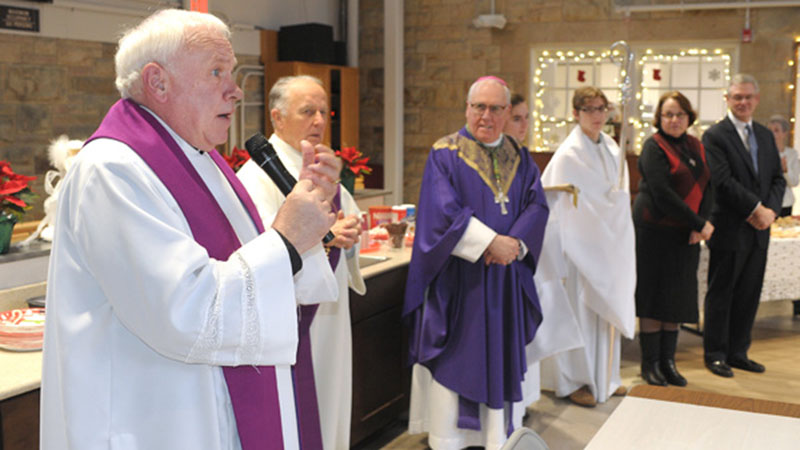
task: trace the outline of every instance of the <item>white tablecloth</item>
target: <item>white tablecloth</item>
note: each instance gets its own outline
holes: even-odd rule
[[[785,300],[800,299],[800,238],[778,238],[772,237],[769,244],[767,264],[760,301]],[[709,252],[704,243],[701,247],[700,259],[698,269],[698,303],[702,312],[707,289]]]

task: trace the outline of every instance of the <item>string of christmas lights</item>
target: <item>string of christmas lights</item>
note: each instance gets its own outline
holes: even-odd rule
[[[537,151],[554,151],[566,136],[575,122],[571,115],[572,108],[567,100],[575,89],[570,86],[569,76],[578,76],[573,84],[584,85],[595,85],[604,90],[612,103],[618,104],[622,88],[621,81],[625,75],[608,59],[612,54],[616,56],[618,51],[542,50],[535,58],[538,63],[534,70],[533,87],[531,148]],[[722,64],[722,69],[709,71],[705,83],[709,83],[715,87],[703,87],[698,76],[697,86],[685,86],[680,88],[696,92],[698,97],[703,92],[718,91],[720,103],[731,76],[730,71],[731,58],[730,51],[719,48],[692,48],[658,53],[648,48],[643,51],[637,62],[638,73],[633,74],[636,88],[634,110],[638,112],[638,116],[627,119],[633,127],[633,151],[638,154],[644,141],[654,130],[651,124],[653,111],[659,95],[667,89],[676,89],[669,84],[661,85],[646,80],[660,80],[660,74],[649,72],[647,66],[664,65],[659,69],[666,75],[670,70],[672,64],[683,62],[688,58],[698,62],[698,67],[704,63]],[[699,135],[719,118],[715,116],[714,120],[698,121],[689,132]],[[612,67],[616,71],[611,82],[597,83],[598,74],[607,76]],[[588,80],[586,70],[569,70],[576,66],[587,66],[591,68],[591,76],[596,80]],[[557,100],[556,94],[561,94],[561,100]]]

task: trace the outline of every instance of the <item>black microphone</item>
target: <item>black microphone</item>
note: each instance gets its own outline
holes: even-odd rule
[[[256,133],[246,141],[245,146],[252,160],[265,171],[281,192],[287,197],[297,182],[297,181],[287,170],[276,153],[273,146],[269,142],[262,133]],[[323,243],[326,244],[333,240],[335,236],[331,231],[329,231],[323,238]]]

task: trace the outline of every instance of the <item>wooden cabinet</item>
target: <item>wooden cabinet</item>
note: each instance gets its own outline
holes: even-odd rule
[[[351,430],[351,446],[390,424],[409,408],[409,401],[411,368],[407,365],[407,335],[401,320],[401,314],[408,268],[404,266],[367,279],[367,292],[364,297],[350,291],[350,299],[353,345],[353,396]]]
[[[344,147],[358,147],[359,131],[359,102],[358,69],[353,67],[291,61],[287,62],[276,62],[265,62],[265,92],[267,96],[274,83],[281,77],[296,75],[310,75],[319,78],[322,82],[328,95],[329,104],[331,111],[323,142],[335,149],[340,149]],[[266,136],[270,135],[273,131],[270,118],[269,105],[265,106],[265,124]]]
[[[0,450],[27,450],[39,448],[39,389],[0,401]]]

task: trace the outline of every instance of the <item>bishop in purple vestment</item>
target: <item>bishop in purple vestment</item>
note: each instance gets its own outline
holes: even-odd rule
[[[498,447],[514,427],[510,405],[522,399],[521,386],[527,367],[524,347],[533,340],[542,316],[533,280],[548,214],[548,208],[539,178],[540,172],[527,150],[501,134],[509,113],[509,91],[502,80],[492,77],[482,77],[470,89],[466,109],[467,126],[437,141],[430,152],[422,181],[413,254],[410,266],[403,313],[410,327],[410,362],[424,367],[415,366],[414,384],[424,383],[416,371],[427,370],[435,383],[458,396],[456,410],[435,417],[452,417],[443,421],[434,418],[431,409],[455,409],[433,402],[435,395],[418,395],[421,391],[416,385],[412,391],[412,414],[410,426],[412,432],[429,431],[429,443],[433,449],[474,445]],[[500,413],[501,434],[486,428],[498,425],[496,420],[480,420],[482,406]],[[418,409],[427,409],[429,418],[415,418]],[[428,397],[427,407],[417,408],[426,401],[420,397]]]

